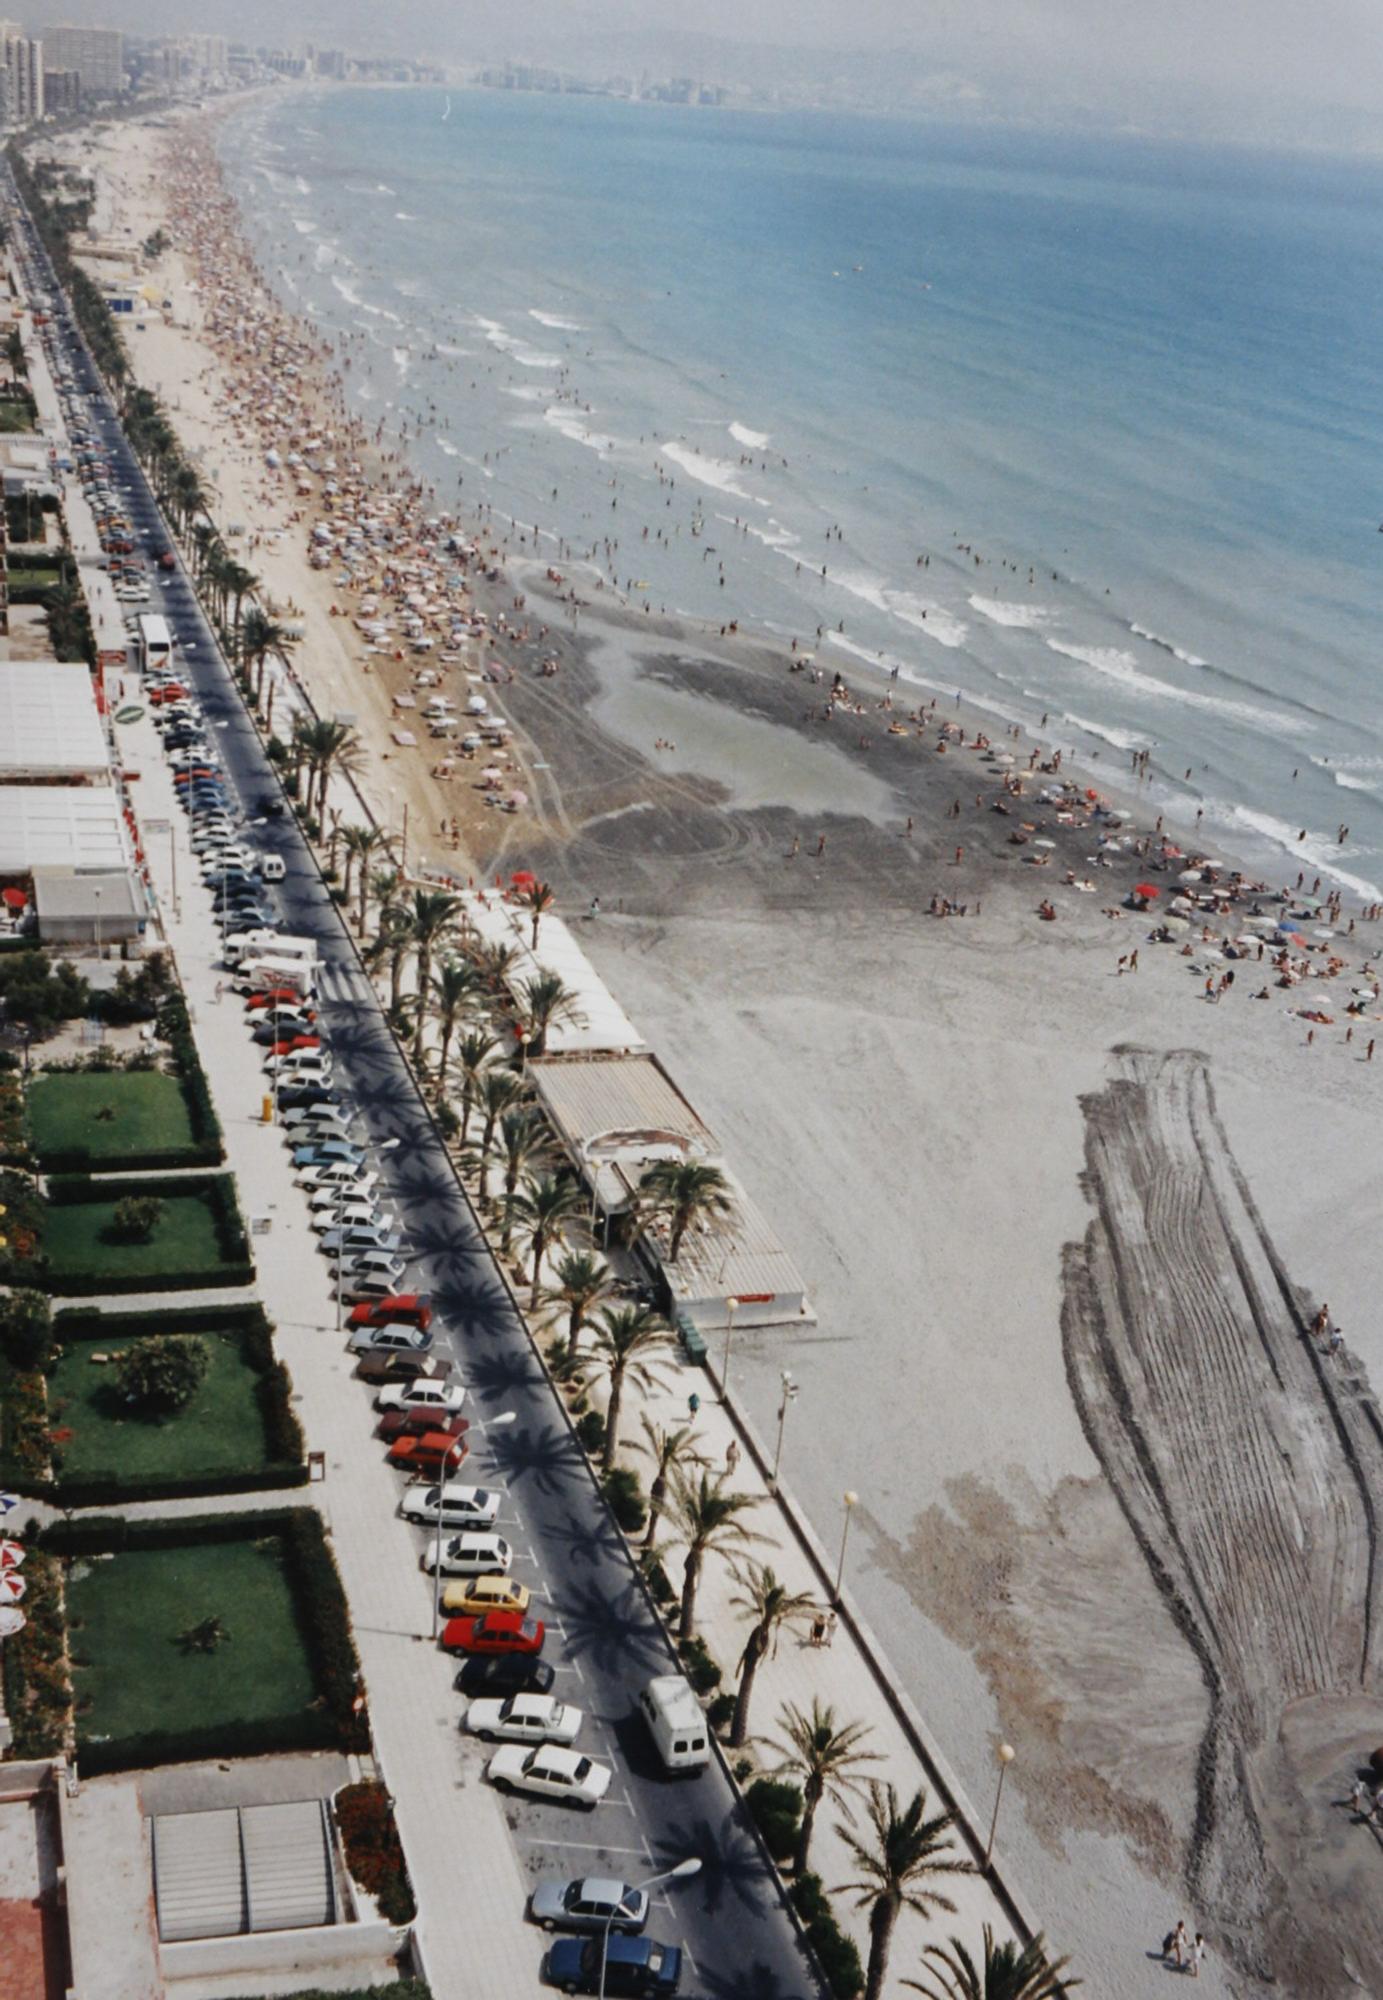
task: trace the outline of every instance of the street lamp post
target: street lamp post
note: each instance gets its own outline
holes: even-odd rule
[[[781,1399],[778,1414],[778,1423],[776,1447],[772,1471],[768,1484],[770,1492],[776,1492],[783,1450],[786,1416],[790,1403],[796,1400],[799,1390],[791,1371],[784,1368],[781,1372]]]
[[[991,1866],[1000,1807],[1007,1769],[1016,1757],[1016,1750],[1006,1742],[1000,1742],[995,1753],[999,1769],[992,1819],[983,1864],[986,1870]]]
[[[434,1583],[432,1637],[434,1644],[439,1637],[441,1621],[443,1507],[445,1472],[438,1474],[436,1524],[437,1534],[434,1568]],[[507,1411],[486,1422],[471,1420],[474,1427],[484,1432],[509,1426],[517,1421],[517,1411]]]
[[[833,1601],[837,1605],[840,1601],[847,1546],[853,1510],[858,1503],[859,1497],[857,1493],[848,1489],[842,1496],[843,1507],[845,1511],[838,1563],[833,1594]]]
[[[101,912],[102,890],[98,887],[93,887],[95,935],[95,945],[98,959],[103,958],[101,924]]]
[[[663,1882],[689,1879],[699,1873],[703,1865],[700,1857],[692,1856],[685,1859],[672,1868],[654,1875],[632,1886],[635,1892],[646,1891]],[[613,1905],[602,1929],[601,1961],[598,1992],[600,2000],[606,2000],[606,1980],[608,1944],[616,1909]]]
[[[731,1348],[734,1326],[734,1317],[740,1301],[733,1295],[725,1299],[727,1318],[726,1335],[723,1360],[721,1386],[723,1399],[728,1397]]]

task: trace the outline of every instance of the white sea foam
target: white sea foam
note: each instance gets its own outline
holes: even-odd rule
[[[1075,646],[1048,637],[1045,642],[1051,651],[1087,666],[1133,693],[1161,699],[1240,721],[1249,721],[1276,734],[1295,734],[1298,726],[1286,717],[1255,706],[1176,687],[1143,672],[1132,654],[1116,648]]]
[[[337,274],[333,274],[331,281],[333,288],[349,303],[357,307],[364,307],[364,302],[355,287],[346,279]]]
[[[502,323],[475,314],[475,322],[484,333],[487,343],[507,355],[520,366],[539,369],[560,369],[565,365],[561,357],[540,352],[507,331]]]
[[[395,219],[405,222],[412,222],[420,219],[416,216],[405,211],[397,211],[395,214]]]
[[[376,184],[375,191],[387,195],[393,195],[397,192],[391,187],[386,184],[380,183]]]
[[[1383,757],[1368,756],[1333,758],[1313,754],[1310,761],[1318,768],[1328,772],[1335,784],[1340,788],[1383,797]]]
[[[528,316],[541,325],[549,329],[576,333],[584,330],[578,322],[530,307]]]
[[[525,402],[546,402],[550,392],[541,385],[521,384],[507,384],[502,386],[501,393],[512,398]]]
[[[783,524],[771,518],[765,527],[760,527],[743,518],[717,513],[715,518],[726,525],[743,531],[767,547],[776,551],[787,551],[800,547],[801,537]]]
[[[459,449],[439,434],[435,434],[434,441],[442,452],[450,457],[460,457]]]
[[[1241,804],[1230,805],[1211,799],[1204,808],[1205,817],[1231,830],[1248,830],[1295,859],[1295,865],[1326,876],[1370,902],[1383,899],[1383,892],[1375,883],[1346,871],[1337,864],[1342,853],[1347,857],[1358,850],[1342,850],[1327,838],[1308,834],[1304,841],[1298,838],[1301,829],[1272,815]]]
[[[888,616],[898,620],[947,648],[956,648],[963,644],[969,630],[964,623],[932,600],[922,598],[913,593],[891,589],[880,579],[849,571],[832,572],[828,580]]]
[[[1045,606],[1015,603],[972,595],[967,599],[970,607],[994,624],[1006,627],[1035,630],[1049,623],[1055,614]]]
[[[292,218],[294,228],[300,235],[309,236],[315,234],[318,226],[315,222],[299,217]]]
[[[392,359],[401,379],[407,376],[411,365],[411,355],[408,347],[396,346],[391,349]]]
[[[1134,732],[1096,723],[1074,713],[1068,711],[1063,713],[1062,720],[1069,725],[1122,751],[1129,752],[1149,747],[1149,739]]]
[[[473,350],[463,348],[437,341],[436,345],[438,353],[453,357],[466,357],[472,354]]]
[[[562,406],[548,407],[544,414],[544,422],[572,442],[582,445],[602,455],[608,455],[617,447],[614,437],[591,430],[574,412]]]
[[[363,298],[352,282],[334,273],[331,280],[333,286],[343,298],[363,312],[377,318],[381,318],[397,326],[404,324],[401,317],[388,309],[374,305]]]
[[[1129,628],[1134,635],[1155,646],[1188,665],[1197,668],[1203,668],[1209,665],[1207,661],[1185,651],[1166,639],[1135,622],[1131,622]]]
[[[295,176],[295,185],[296,189],[300,194],[309,195],[312,191],[311,184],[300,174]]]
[[[770,435],[752,430],[735,421],[728,426],[730,436],[737,442],[749,449],[764,449],[770,442]]]
[[[683,443],[672,441],[660,446],[660,456],[670,461],[693,479],[720,492],[759,504],[738,482],[739,468],[729,462],[708,456]]]

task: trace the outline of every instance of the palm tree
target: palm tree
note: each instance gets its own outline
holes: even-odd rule
[[[577,1026],[585,1025],[585,1016],[580,1012],[576,997],[555,972],[542,970],[522,982],[515,997],[523,1015],[521,1024],[530,1030],[529,1053],[539,1057],[545,1053],[547,1034],[553,1026],[565,1023]]]
[[[363,869],[360,886],[360,918],[362,933],[366,927],[368,910],[368,898],[372,896],[379,907],[378,924],[383,924],[387,913],[400,911],[397,899],[403,878],[396,868],[387,866],[374,872],[367,880]]]
[[[673,1532],[669,1547],[685,1547],[686,1554],[678,1636],[686,1640],[694,1636],[696,1598],[705,1558],[710,1553],[737,1553],[766,1538],[750,1530],[742,1518],[758,1501],[754,1494],[725,1491],[725,1473],[713,1477],[704,1469],[695,1480],[677,1469],[671,1479],[672,1506],[667,1515]]]
[[[638,1192],[647,1199],[650,1212],[667,1220],[669,1231],[667,1261],[675,1265],[686,1229],[696,1221],[731,1212],[734,1205],[728,1180],[721,1168],[696,1161],[674,1159],[655,1161],[641,1177]]]
[[[427,1001],[431,986],[431,961],[436,948],[454,929],[461,907],[460,898],[443,891],[420,890],[415,890],[409,914],[409,923],[416,956],[416,989],[419,1004],[413,1051],[414,1063],[421,1063],[424,1033],[427,1021]]]
[[[507,1111],[500,1119],[501,1149],[504,1157],[503,1206],[500,1247],[506,1255],[510,1247],[514,1206],[520,1177],[539,1165],[547,1164],[551,1157],[552,1139],[546,1123],[534,1108],[527,1106]]]
[[[794,1857],[794,1872],[799,1876],[806,1872],[816,1812],[825,1797],[848,1814],[850,1797],[862,1793],[865,1781],[856,1774],[860,1765],[880,1761],[879,1754],[859,1748],[871,1732],[864,1722],[837,1723],[834,1709],[814,1697],[809,1715],[790,1702],[780,1710],[779,1724],[784,1740],[775,1746],[784,1759],[771,1775],[799,1779],[803,1795],[803,1810]]]
[[[905,1980],[902,1984],[931,2000],[1063,2000],[1083,1981],[1063,1976],[1070,1957],[1051,1962],[1047,1957],[1045,1938],[1041,1933],[1022,1946],[1011,1940],[997,1942],[988,1923],[983,1928],[984,1955],[982,1966],[978,1968],[960,1940],[952,1937],[949,1949],[932,1943],[924,1948],[924,1981]]]
[[[746,1645],[739,1661],[740,1678],[729,1740],[732,1747],[742,1747],[748,1734],[748,1716],[755,1678],[760,1664],[772,1645],[775,1652],[779,1633],[783,1628],[808,1622],[818,1609],[810,1593],[792,1593],[770,1567],[756,1563],[744,1568],[736,1567],[735,1574],[744,1594],[731,1600],[736,1608],[748,1614],[753,1621]]]
[[[402,1001],[402,980],[404,965],[412,945],[412,936],[406,911],[401,905],[385,901],[379,911],[375,936],[364,949],[366,967],[372,971],[385,962],[389,965],[390,985],[390,1014],[398,1014]]]
[[[496,941],[495,943],[475,943],[471,953],[488,988],[497,998],[504,992],[509,972],[518,956],[518,947]]]
[[[488,1177],[490,1156],[496,1125],[501,1116],[515,1108],[524,1097],[526,1087],[522,1079],[509,1068],[490,1068],[481,1076],[479,1102],[483,1115],[480,1168],[479,1197],[482,1202],[488,1199]]]
[[[541,1303],[564,1308],[567,1314],[567,1349],[570,1357],[576,1354],[581,1330],[590,1323],[594,1309],[614,1296],[614,1281],[608,1267],[593,1253],[569,1251],[560,1258],[555,1270],[554,1283],[542,1288]]]
[[[648,1518],[642,1546],[645,1551],[652,1551],[657,1526],[661,1518],[670,1477],[674,1471],[690,1466],[705,1467],[709,1462],[699,1447],[699,1440],[691,1425],[665,1426],[649,1418],[646,1412],[640,1412],[640,1422],[644,1435],[643,1439],[634,1441],[632,1448],[649,1456],[655,1467],[648,1495]]]
[[[451,1045],[460,1016],[476,995],[477,979],[473,967],[461,960],[453,958],[443,963],[432,975],[431,996],[439,1029],[438,1068],[444,1079],[448,1069]]]
[[[952,1812],[927,1817],[926,1789],[921,1787],[901,1814],[895,1786],[874,1780],[869,1787],[868,1813],[873,1841],[861,1840],[847,1824],[836,1824],[860,1871],[860,1880],[841,1885],[837,1893],[855,1893],[858,1907],[869,1911],[870,1946],[864,2000],[881,2000],[893,1933],[899,1915],[905,1907],[926,1918],[939,1909],[954,1912],[954,1902],[931,1884],[936,1876],[973,1873],[971,1862],[949,1857],[955,1843],[949,1830],[955,1820]]]
[[[527,907],[532,916],[531,938],[533,951],[537,950],[541,917],[554,905],[555,893],[547,883],[534,882],[522,890],[519,900]]]
[[[467,1141],[469,1124],[481,1089],[483,1075],[498,1044],[495,1036],[483,1027],[476,1027],[465,1033],[458,1044],[455,1072],[459,1079],[462,1110],[460,1137],[463,1146]]]
[[[384,841],[384,831],[375,824],[346,826],[343,830],[342,839],[345,855],[344,902],[349,906],[356,867],[360,869],[360,905],[357,928],[363,932],[366,919],[366,900],[368,892],[367,864],[370,857]]]
[[[525,1185],[511,1201],[510,1211],[530,1237],[533,1265],[529,1310],[535,1312],[542,1297],[541,1272],[543,1257],[550,1243],[557,1239],[564,1225],[586,1217],[587,1207],[583,1190],[568,1173],[527,1176]]]
[[[257,588],[260,580],[243,565],[231,560],[227,567],[224,580],[226,592],[233,601],[233,610],[230,626],[232,638],[232,653],[236,651],[236,642],[241,632],[242,608],[244,599]]]
[[[657,1362],[671,1346],[671,1333],[665,1320],[649,1306],[604,1307],[592,1322],[594,1338],[591,1348],[580,1358],[579,1373],[583,1382],[602,1375],[608,1384],[605,1437],[601,1470],[607,1474],[613,1467],[617,1448],[621,1404],[626,1385],[647,1389],[661,1382]]]
[[[336,721],[324,721],[309,725],[309,752],[311,767],[315,770],[317,787],[316,815],[319,820],[324,818],[328,786],[333,775],[356,775],[365,761],[365,752],[353,725]]]
[[[245,614],[241,627],[241,656],[243,666],[256,669],[253,698],[257,707],[263,700],[265,671],[268,655],[274,651],[285,657],[296,641],[285,626],[272,619],[257,605],[251,605]]]

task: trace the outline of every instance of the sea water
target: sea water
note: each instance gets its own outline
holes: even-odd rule
[[[1020,721],[1124,783],[1135,751],[1149,752],[1148,802],[1280,880],[1322,871],[1369,898],[1383,892],[1383,717],[1378,696],[1383,504],[1383,168],[1377,164],[972,131],[852,117],[695,112],[593,99],[481,92],[444,94],[339,89],[259,101],[222,127],[223,157],[266,270],[351,360],[349,390],[363,422],[409,428],[408,453],[445,505],[488,506],[549,558],[599,571],[637,602],[793,636],[832,668],[878,658],[964,716]]]

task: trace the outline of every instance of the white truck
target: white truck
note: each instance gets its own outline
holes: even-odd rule
[[[711,1757],[707,1717],[687,1679],[678,1673],[654,1676],[645,1686],[638,1697],[638,1706],[665,1769],[672,1773],[697,1771],[709,1764]]]

